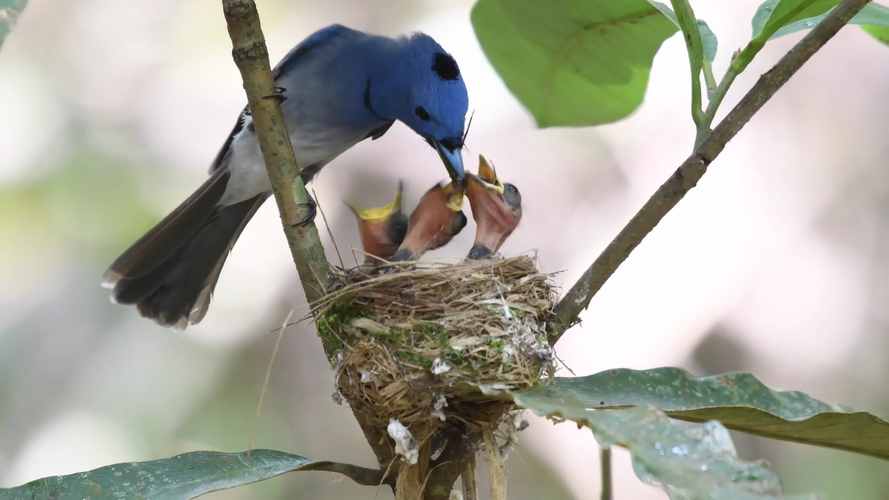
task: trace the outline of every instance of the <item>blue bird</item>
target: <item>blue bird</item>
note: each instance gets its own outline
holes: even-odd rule
[[[433,146],[454,182],[462,182],[464,174],[461,155],[465,116],[468,104],[467,91],[456,61],[432,37],[419,33],[396,39],[368,34],[340,25],[332,25],[314,33],[292,49],[274,69],[272,74],[283,95],[282,111],[306,182],[340,154],[362,140],[380,138],[398,119]],[[173,211],[117,258],[104,275],[103,287],[112,288],[112,301],[136,306],[141,314],[165,326],[184,328],[204,318],[225,259],[246,224],[272,191],[249,112],[246,107],[211,165],[209,179]]]

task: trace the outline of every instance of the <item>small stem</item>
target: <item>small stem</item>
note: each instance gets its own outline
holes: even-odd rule
[[[601,500],[612,500],[613,493],[612,492],[611,452],[611,447],[602,447],[600,450],[601,484]]]
[[[713,95],[715,91],[717,86],[712,69],[712,64],[705,59],[703,62],[702,68],[706,85],[707,86],[708,102],[713,99]]]
[[[788,21],[813,4],[816,0],[805,0],[773,23],[766,23],[762,31],[755,36],[733,59],[729,71],[737,75],[741,73],[778,29],[785,25]]]
[[[670,0],[677,17],[678,22],[682,30],[687,49],[691,75],[691,114],[699,136],[704,132],[705,125],[703,119],[700,74],[701,75],[703,56],[703,46],[695,15],[687,0]]]
[[[733,70],[732,66],[730,66],[720,83],[713,91],[709,102],[704,114],[704,121],[707,125],[708,128],[713,121],[717,111],[728,91],[738,74],[738,73]]]
[[[703,121],[705,127],[708,131],[727,92],[737,76],[746,69],[749,64],[775,32],[788,21],[797,15],[812,4],[815,0],[807,0],[796,7],[777,20],[761,32],[749,42],[742,50],[735,53],[725,75],[716,88],[710,91],[710,99],[704,112]],[[696,147],[700,145],[706,137],[698,136],[696,140]],[[712,70],[709,79],[713,79]],[[706,79],[707,68],[704,68]],[[711,85],[708,79],[708,86]]]

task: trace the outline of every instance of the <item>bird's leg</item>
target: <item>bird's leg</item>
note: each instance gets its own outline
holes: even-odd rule
[[[282,103],[287,100],[286,92],[287,90],[285,87],[275,86],[273,94],[269,95],[263,96],[263,98],[268,99],[275,99]]]

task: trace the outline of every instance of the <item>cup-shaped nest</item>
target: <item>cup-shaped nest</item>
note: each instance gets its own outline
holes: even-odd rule
[[[337,372],[337,390],[352,407],[383,428],[393,418],[407,426],[420,443],[433,434],[446,419],[456,419],[471,428],[493,428],[512,406],[502,392],[534,386],[553,371],[553,354],[546,337],[546,325],[551,319],[556,296],[550,275],[539,272],[532,257],[523,256],[452,264],[396,264],[380,269],[358,268],[338,273],[339,287],[315,305],[315,314],[319,332]]]

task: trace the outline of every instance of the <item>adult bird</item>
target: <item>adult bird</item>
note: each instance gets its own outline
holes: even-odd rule
[[[306,183],[331,160],[363,139],[379,139],[397,119],[407,125],[435,149],[455,183],[461,182],[464,176],[461,153],[468,95],[456,61],[432,37],[419,33],[396,39],[368,34],[336,24],[316,32],[294,47],[272,71],[283,97],[282,110]],[[248,109],[244,109],[211,165],[210,178],[174,210],[124,252],[105,273],[103,285],[112,289],[112,299],[118,303],[136,305],[140,313],[162,325],[183,328],[204,318],[225,259],[247,222],[272,191]]]

